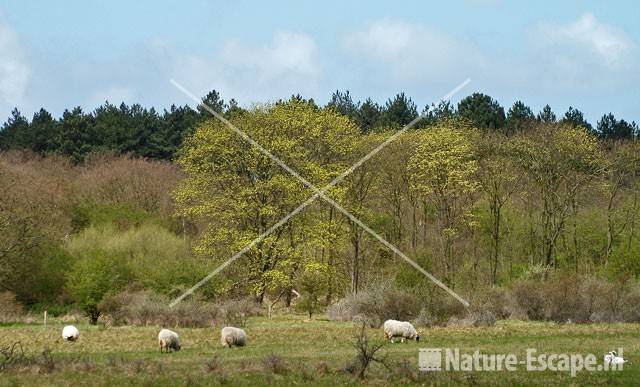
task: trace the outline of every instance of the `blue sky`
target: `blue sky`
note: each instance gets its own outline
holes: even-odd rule
[[[543,1],[467,0],[439,2],[413,1],[400,2],[292,1],[262,2],[238,1],[68,1],[64,2],[5,0],[0,2],[0,118],[3,122],[15,105],[28,115],[43,106],[57,116],[67,107],[80,106],[89,111],[107,100],[118,104],[122,100],[160,108],[191,102],[168,82],[172,77],[199,96],[217,88],[225,99],[234,97],[243,105],[265,102],[298,93],[324,104],[335,89],[349,89],[356,98],[370,97],[382,102],[399,91],[406,91],[420,107],[437,99],[468,77],[473,81],[454,101],[474,91],[487,92],[507,108],[518,98],[537,111],[548,102],[559,116],[571,105],[582,110],[593,124],[604,113],[612,112],[619,118],[640,121],[640,5],[635,1]]]

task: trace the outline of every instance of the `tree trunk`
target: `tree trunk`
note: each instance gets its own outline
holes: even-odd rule
[[[613,208],[613,204],[614,196],[612,193],[609,198],[607,209],[607,235],[606,246],[604,260],[604,266],[608,263],[611,253],[614,239],[614,231]]]
[[[573,253],[575,265],[575,273],[578,274],[579,268],[579,254],[578,249],[577,226],[577,218],[578,214],[577,205],[575,198],[573,198],[572,201],[572,241]]]
[[[491,269],[491,283],[496,286],[497,280],[497,268],[499,263],[500,249],[500,238],[501,216],[501,206],[498,199],[494,197],[490,206],[490,211],[493,219],[492,236],[492,246]]]
[[[360,274],[359,271],[360,239],[360,235],[355,235],[353,239],[353,245],[354,251],[352,267],[352,293],[357,294],[359,287],[359,279]]]
[[[627,254],[629,254],[631,250],[632,245],[632,241],[634,240],[636,224],[636,216],[638,205],[638,191],[634,189],[633,198],[633,203],[632,208],[630,212],[631,219],[629,222],[629,235],[627,243]]]

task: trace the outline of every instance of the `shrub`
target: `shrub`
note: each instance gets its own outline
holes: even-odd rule
[[[559,322],[631,322],[640,321],[640,287],[636,281],[609,282],[597,277],[586,277],[562,276],[552,278],[545,281],[521,281],[516,283],[513,288],[513,297],[517,308],[531,320],[549,320]]]
[[[492,311],[488,310],[480,311],[471,312],[470,318],[471,322],[474,327],[487,327],[495,325],[497,320],[495,315]]]
[[[570,276],[566,276],[547,281],[544,285],[545,313],[545,318],[559,323],[571,321],[574,322],[585,322],[589,320],[589,314],[583,303],[583,299],[579,293],[578,277]]]
[[[590,276],[581,281],[580,286],[579,293],[585,313],[588,317],[588,321],[593,322],[601,321],[604,316],[603,310],[604,310],[606,299],[605,301],[606,295],[611,294],[611,284],[596,277]]]
[[[447,294],[440,291],[435,291],[428,299],[423,309],[420,313],[421,324],[438,325],[442,326],[447,324],[452,318],[459,319],[465,318],[468,312],[467,308],[458,301]]]
[[[125,260],[119,257],[113,257],[99,252],[97,253],[83,255],[74,265],[68,277],[68,281],[67,286],[73,298],[80,306],[89,318],[91,324],[96,324],[102,312],[98,306],[107,294],[116,292],[125,287],[131,280],[131,275]]]
[[[171,300],[166,297],[142,290],[135,291],[127,290],[105,299],[99,307],[109,318],[112,325],[128,325],[145,326],[149,325],[195,327],[208,327],[220,316],[220,309],[215,304],[194,300],[184,300],[172,308],[168,306]]]
[[[434,316],[425,308],[424,308],[422,309],[421,309],[418,315],[414,321],[414,325],[418,327],[430,328],[437,325],[437,322]]]
[[[75,187],[76,195],[80,202],[90,204],[107,204],[124,205],[151,213],[161,212],[168,215],[172,213],[171,197],[166,193],[173,191],[180,177],[179,169],[174,165],[168,162],[154,161],[124,156],[96,155],[87,160],[76,181]]]
[[[387,367],[387,362],[386,357],[381,351],[387,343],[386,341],[372,341],[366,334],[365,325],[363,324],[358,328],[356,328],[353,346],[356,350],[356,356],[352,364],[349,368],[353,374],[360,378],[364,378],[366,370],[374,363],[378,363]]]
[[[212,359],[205,361],[205,367],[206,371],[210,372],[221,373],[224,371],[223,368],[223,362],[221,358],[219,356],[215,355]]]
[[[383,293],[383,310],[386,315],[385,320],[390,318],[398,320],[407,320],[412,319],[417,316],[420,310],[420,304],[418,299],[413,296],[411,292],[404,289],[399,289],[395,287],[390,287]]]
[[[258,304],[250,299],[246,298],[244,299],[234,299],[228,300],[222,303],[217,307],[219,312],[219,317],[218,321],[224,325],[227,325],[244,327],[248,318],[254,316],[259,315],[261,311]]]
[[[0,293],[0,323],[16,322],[21,320],[25,316],[25,312],[21,304],[17,302],[14,294],[10,292],[6,291]]]
[[[622,320],[626,322],[630,322],[635,323],[640,322],[640,286],[636,283],[632,283],[634,284],[629,285],[624,297],[622,307]]]
[[[349,321],[354,321],[363,322],[372,327],[379,327],[382,322],[388,319],[407,320],[417,317],[421,306],[419,300],[409,291],[391,286],[387,283],[378,283],[368,287],[356,294],[349,295],[329,307],[327,313],[330,320]]]
[[[542,289],[543,285],[536,281],[528,280],[518,282],[513,286],[513,290],[512,292],[516,306],[529,320],[540,320],[544,319],[545,295]]]
[[[490,288],[478,289],[470,301],[471,305],[471,310],[480,312],[485,311],[489,312],[494,315],[496,319],[507,319],[513,314],[513,301],[511,296],[506,289],[497,287],[488,287]]]
[[[266,371],[275,374],[284,374],[288,369],[283,359],[278,355],[274,353],[270,353],[270,354],[266,356],[263,360],[263,366]]]
[[[248,299],[230,300],[217,304],[193,299],[186,299],[171,308],[168,306],[171,300],[165,296],[159,295],[147,290],[129,289],[107,298],[99,305],[100,310],[108,317],[111,324],[116,325],[126,325],[145,326],[149,325],[195,327],[208,327],[213,324],[226,325],[244,326],[248,318],[259,314],[259,309],[253,301]]]
[[[320,297],[325,296],[329,287],[330,279],[333,273],[332,267],[326,264],[316,263],[309,263],[305,265],[300,281],[301,288],[303,291],[303,297],[297,304],[297,308],[309,314],[309,318],[320,309]]]
[[[190,286],[206,275],[206,266],[190,254],[188,243],[182,238],[157,224],[145,224],[141,226],[120,230],[113,226],[90,227],[73,237],[67,242],[66,249],[74,257],[81,258],[88,255],[109,256],[128,268],[133,279],[152,291],[170,296],[176,296],[182,293],[183,288]],[[178,259],[180,264],[176,265]]]

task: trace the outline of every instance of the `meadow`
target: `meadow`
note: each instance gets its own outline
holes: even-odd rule
[[[634,385],[640,377],[640,326],[633,324],[559,324],[547,322],[499,321],[494,327],[448,327],[420,328],[421,340],[402,343],[385,344],[378,354],[385,359],[386,366],[374,363],[361,380],[348,371],[357,354],[354,344],[357,330],[355,323],[328,321],[321,317],[308,319],[301,315],[278,315],[270,319],[263,317],[250,317],[245,328],[249,337],[248,347],[240,348],[223,348],[219,342],[220,327],[200,328],[173,328],[181,335],[182,351],[160,354],[156,338],[159,327],[114,327],[77,324],[82,334],[77,342],[64,342],[60,335],[64,322],[54,320],[45,327],[41,323],[4,325],[0,327],[0,349],[5,350],[18,341],[24,350],[24,356],[16,355],[9,359],[0,354],[0,385],[47,385],[64,386],[87,385],[247,385],[460,385]],[[526,348],[536,348],[539,353],[592,353],[597,355],[598,364],[602,364],[602,356],[611,349],[624,348],[624,357],[629,360],[622,371],[592,372],[582,371],[572,378],[569,372],[537,371],[528,373],[521,365],[516,372],[475,372],[449,371],[419,372],[418,367],[419,348],[457,348],[463,353],[471,353],[476,349],[487,354],[514,353],[521,359],[526,358]],[[366,334],[371,343],[382,342],[382,330],[366,328]]]

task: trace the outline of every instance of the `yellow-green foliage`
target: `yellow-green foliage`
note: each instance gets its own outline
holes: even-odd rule
[[[85,265],[94,265],[92,261],[103,260],[109,265],[119,265],[125,267],[130,276],[129,280],[137,282],[152,290],[165,294],[172,295],[189,286],[201,278],[206,272],[206,264],[189,255],[189,244],[182,238],[155,224],[147,224],[118,232],[114,226],[91,227],[69,239],[66,245],[68,252],[75,258],[77,267]],[[69,283],[72,287],[78,279],[72,276]],[[110,289],[109,293],[113,293],[120,289]]]
[[[225,260],[282,218],[310,196],[313,193],[288,172],[264,155],[258,149],[218,120],[211,120],[201,125],[182,147],[179,163],[187,174],[175,193],[178,214],[194,218],[203,230],[194,248],[197,256]],[[315,185],[323,186],[349,166],[360,137],[358,129],[349,119],[330,110],[321,110],[306,102],[293,99],[291,101],[258,107],[232,118],[232,123]],[[296,251],[308,225],[303,215],[290,220],[285,227],[280,228],[246,254],[248,261],[234,278],[245,278],[249,281],[240,281],[261,293],[272,279],[263,276],[269,271],[279,269],[279,262],[284,259],[294,259],[297,255]]]
[[[471,211],[478,185],[475,176],[478,168],[477,155],[474,143],[477,139],[478,132],[464,124],[453,121],[445,121],[432,128],[425,130],[414,153],[409,160],[408,169],[412,188],[427,202],[434,208],[436,214],[438,235],[440,240],[442,262],[444,267],[444,279],[446,283],[452,281],[458,263],[454,256],[454,243],[459,237],[465,227],[473,224]]]
[[[412,176],[413,187],[424,195],[429,196],[433,195],[438,200],[455,200],[462,195],[473,192],[478,188],[473,177],[477,169],[477,164],[474,146],[474,139],[477,135],[473,129],[456,127],[446,122],[425,131],[419,140],[419,144],[409,163],[409,169]]]

